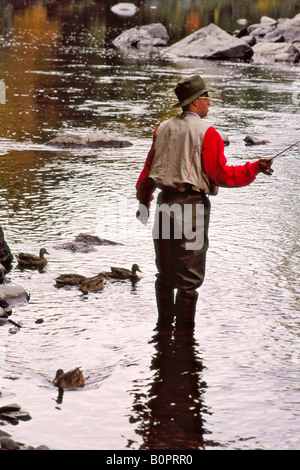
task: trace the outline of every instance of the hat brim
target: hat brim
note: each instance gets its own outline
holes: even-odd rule
[[[175,105],[172,106],[172,108],[184,107],[203,94],[207,92],[208,93],[215,90],[212,88],[203,88],[196,93],[194,94],[190,97],[182,101],[178,101]]]

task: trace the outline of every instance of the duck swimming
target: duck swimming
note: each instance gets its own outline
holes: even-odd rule
[[[133,264],[131,270],[125,268],[117,267],[111,267],[111,272],[106,272],[101,274],[105,276],[106,277],[108,277],[114,279],[130,279],[134,280],[139,278],[136,271],[141,272],[142,272],[137,264]]]
[[[55,378],[53,382],[54,385],[62,389],[69,389],[78,387],[82,387],[85,385],[85,381],[83,373],[80,369],[79,367],[76,368],[66,373],[61,369],[57,370]]]
[[[104,283],[105,279],[104,279],[103,275],[97,275],[95,276],[90,278],[86,278],[81,282],[78,284],[78,288],[82,293],[86,294],[89,292],[97,292],[102,290],[103,288]]]
[[[85,277],[85,276],[78,274],[62,274],[56,278],[56,285],[57,287],[68,286],[77,286],[83,281],[88,278]]]
[[[19,253],[16,257],[18,261],[18,265],[23,268],[36,268],[40,269],[45,267],[47,264],[47,260],[44,255],[49,254],[45,248],[42,248],[39,253],[39,256],[33,255],[34,254],[23,253]]]

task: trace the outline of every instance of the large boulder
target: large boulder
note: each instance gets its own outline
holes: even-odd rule
[[[30,296],[25,290],[22,286],[18,285],[10,284],[3,284],[1,285],[0,286],[0,301],[3,306],[3,302],[7,302],[7,305],[11,306],[28,302],[30,298]]]
[[[292,19],[279,19],[277,26],[274,30],[267,33],[264,38],[265,40],[275,42],[279,40],[284,40],[285,42],[296,43],[300,43],[300,12]]]
[[[253,54],[252,48],[244,41],[236,37],[231,35],[214,24],[211,24],[198,30],[164,50],[164,53],[184,57],[204,59],[237,59],[246,61],[250,60]]]
[[[165,27],[160,23],[152,23],[154,24],[144,25],[139,27],[135,27],[125,31],[118,36],[113,42],[113,45],[118,49],[124,50],[137,49],[151,49],[154,47],[159,47],[166,46],[169,40],[168,32]]]
[[[50,140],[46,145],[53,146],[68,148],[82,148],[86,147],[90,148],[115,147],[117,148],[126,147],[133,145],[131,142],[112,136],[110,136],[101,131],[96,131],[96,132],[85,134],[70,134],[68,133],[60,135]]]
[[[253,63],[272,63],[281,61],[290,62],[298,62],[300,58],[300,14],[297,14],[294,18],[290,19],[286,18],[277,20],[267,17],[262,17],[259,23],[246,26],[236,33],[235,36],[247,41],[253,48],[254,53],[253,58]],[[255,39],[255,44],[251,43],[251,38]]]
[[[274,19],[269,17],[264,16],[260,18],[260,23],[249,25],[247,27],[247,34],[249,34],[255,37],[261,38],[275,30],[278,22]]]
[[[279,42],[271,42],[263,41],[265,42],[260,42],[253,46],[254,55],[253,60],[254,63],[259,63],[286,62],[292,62],[294,63],[299,61],[300,55],[299,49],[295,45],[291,43]]]

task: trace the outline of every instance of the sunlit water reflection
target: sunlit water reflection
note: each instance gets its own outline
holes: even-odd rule
[[[299,149],[295,148],[275,161],[273,178],[260,175],[252,186],[241,189],[221,189],[217,198],[211,198],[212,208],[207,276],[199,297],[194,343],[189,345],[173,337],[157,344],[155,336],[156,309],[153,285],[156,270],[151,236],[154,208],[153,203],[150,222],[146,228],[136,221],[135,184],[151,143],[152,132],[159,122],[175,112],[169,109],[174,102],[173,89],[179,78],[199,71],[216,89],[208,119],[220,132],[228,135],[231,143],[225,152],[230,163],[237,164],[263,156],[271,156],[299,139],[299,110],[294,103],[291,85],[299,79],[299,67],[217,63],[187,61],[176,63],[132,57],[126,60],[116,52],[84,47],[67,51],[66,46],[35,44],[41,58],[26,69],[24,83],[21,87],[20,70],[11,70],[11,89],[1,118],[7,125],[7,134],[2,132],[0,166],[1,178],[0,207],[1,223],[12,252],[24,251],[37,252],[42,245],[49,251],[49,263],[44,273],[20,271],[15,265],[7,280],[23,286],[31,295],[29,304],[14,307],[12,318],[23,325],[18,332],[10,325],[1,326],[1,404],[17,402],[31,414],[32,420],[4,426],[18,440],[35,445],[43,443],[54,449],[224,448],[231,449],[299,449],[299,369],[300,353],[299,324]],[[71,272],[93,275],[114,265],[130,267],[136,261],[143,271],[141,280],[134,285],[129,281],[106,283],[103,292],[84,295],[74,288],[56,288],[54,280],[60,273]],[[86,132],[97,127],[132,141],[133,146],[121,149],[79,150],[49,149],[44,143],[60,131]],[[81,365],[86,377],[86,388],[65,392],[61,403],[57,402],[58,392],[51,383],[58,368],[68,369]],[[75,253],[57,248],[61,243],[72,241],[82,231],[115,241],[118,245],[97,247],[91,253]],[[266,138],[270,143],[259,147],[246,147],[243,139],[248,134]],[[7,53],[0,60],[7,64]]]

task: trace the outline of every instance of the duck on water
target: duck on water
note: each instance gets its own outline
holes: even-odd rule
[[[53,380],[53,384],[59,388],[66,389],[70,389],[80,387],[84,387],[85,383],[84,375],[80,368],[78,367],[70,371],[66,372],[65,373],[62,369],[58,369],[56,373],[55,379]]]
[[[16,255],[16,257],[18,261],[18,266],[22,268],[41,269],[43,269],[47,264],[47,257],[46,259],[45,254],[49,254],[47,250],[45,248],[41,248],[39,254],[39,256],[33,254],[25,253],[20,253]]]
[[[102,272],[95,276],[91,277],[87,277],[80,274],[75,273],[63,274],[59,275],[56,279],[56,287],[77,286],[79,290],[85,293],[92,292],[96,292],[102,290],[106,279],[112,279],[121,280],[130,279],[134,281],[139,279],[137,272],[142,272],[137,264],[133,264],[131,270],[129,269],[117,267],[111,267],[111,271]]]
[[[106,277],[113,279],[118,279],[122,280],[123,279],[127,279],[138,280],[139,278],[137,272],[142,272],[138,265],[137,264],[133,264],[131,270],[129,269],[118,267],[111,267],[111,271],[109,272],[104,272],[100,274]]]

